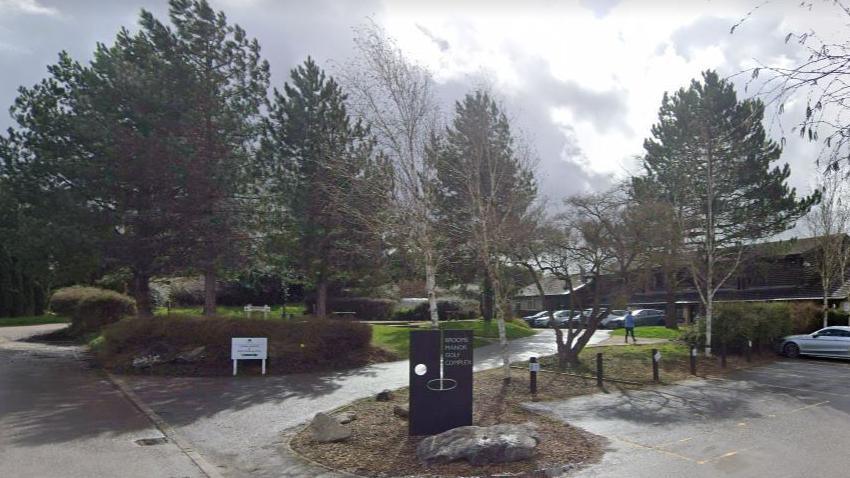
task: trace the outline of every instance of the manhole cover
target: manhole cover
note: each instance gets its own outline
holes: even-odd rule
[[[160,437],[158,438],[146,438],[135,440],[135,443],[140,446],[147,446],[158,445],[167,443],[167,437]]]

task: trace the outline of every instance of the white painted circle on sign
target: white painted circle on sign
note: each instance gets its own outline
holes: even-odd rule
[[[414,368],[414,370],[415,374],[421,376],[427,373],[427,366],[424,364],[417,364]]]

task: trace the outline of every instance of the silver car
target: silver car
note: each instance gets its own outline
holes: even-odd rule
[[[850,327],[846,326],[833,326],[821,329],[811,334],[798,335],[794,335],[783,338],[779,348],[780,352],[788,357],[792,358],[802,355],[806,355],[841,358],[850,358]]]

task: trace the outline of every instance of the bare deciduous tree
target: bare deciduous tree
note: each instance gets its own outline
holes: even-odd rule
[[[835,174],[827,174],[823,179],[819,187],[821,194],[821,203],[816,207],[803,219],[807,229],[817,243],[817,254],[815,258],[816,266],[822,283],[823,327],[828,326],[828,301],[831,289],[838,284],[843,284],[850,250],[846,241],[846,233],[850,224],[850,209],[847,202],[847,187],[843,180]]]
[[[784,130],[782,118],[786,112],[786,106],[800,101],[806,104],[799,117],[795,118],[790,132],[812,142],[821,142],[822,147],[818,161],[825,169],[838,169],[843,161],[850,161],[850,90],[846,79],[850,71],[850,43],[823,38],[814,25],[811,29],[786,33],[785,44],[796,43],[807,55],[801,62],[794,64],[766,64],[759,62],[757,66],[739,73],[748,75],[747,88],[753,87],[756,95],[764,99],[765,103],[775,106],[780,127]],[[850,20],[850,6],[843,0],[801,1],[799,6],[810,10],[815,7],[835,9],[835,14]],[[752,12],[734,25],[731,32],[745,27],[744,23],[751,16]]]
[[[363,219],[374,227],[386,231],[387,235],[420,259],[424,269],[432,326],[438,327],[437,291],[437,275],[440,261],[439,242],[439,231],[435,224],[434,212],[436,199],[435,185],[436,173],[433,165],[426,160],[426,148],[438,131],[440,124],[439,108],[434,94],[431,74],[424,68],[410,62],[395,44],[377,24],[370,22],[358,29],[355,43],[359,53],[356,61],[345,68],[342,77],[349,94],[349,102],[355,111],[370,124],[382,150],[389,156],[394,168],[394,182],[393,205],[388,214]]]

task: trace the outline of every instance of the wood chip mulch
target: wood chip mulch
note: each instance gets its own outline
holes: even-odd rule
[[[393,415],[394,405],[407,405],[408,394],[406,389],[397,390],[391,402],[378,402],[371,398],[358,401],[344,410],[356,412],[358,418],[350,423],[353,435],[349,440],[337,443],[315,443],[306,428],[295,435],[289,444],[297,453],[333,469],[368,477],[404,477],[408,476],[451,477],[521,476],[530,477],[547,476],[543,470],[564,470],[596,462],[600,459],[607,440],[580,429],[528,411],[521,407],[520,403],[530,401],[526,374],[516,373],[512,381],[506,384],[502,379],[501,369],[475,373],[473,419],[475,425],[485,426],[502,423],[519,423],[532,422],[537,425],[541,440],[534,458],[527,461],[479,466],[471,466],[464,461],[427,467],[418,462],[415,451],[422,437],[408,437],[407,432],[407,420]]]

